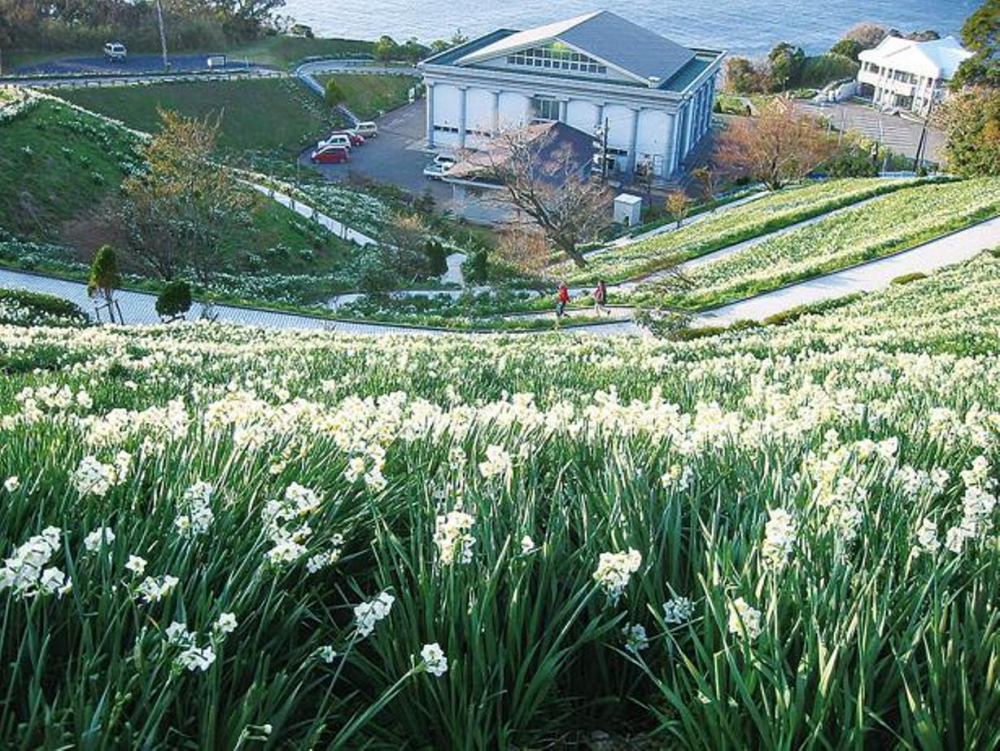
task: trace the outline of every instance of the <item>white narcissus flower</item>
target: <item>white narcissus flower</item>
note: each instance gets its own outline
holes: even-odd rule
[[[664,622],[668,624],[681,624],[689,621],[693,612],[693,604],[690,599],[683,597],[675,597],[663,604],[664,616]]]
[[[100,550],[102,546],[110,547],[116,539],[116,536],[111,528],[105,527],[94,531],[87,535],[84,540],[84,544],[87,551],[92,553]]]
[[[17,491],[21,486],[20,480],[18,476],[9,476],[5,481],[3,486],[5,490],[9,493],[13,493]]]
[[[216,621],[214,625],[215,630],[222,634],[229,634],[236,630],[238,624],[234,613],[227,612],[221,614]]]
[[[141,575],[145,572],[148,562],[141,557],[134,555],[130,555],[126,564],[125,563],[125,568],[136,575]]]
[[[642,562],[642,556],[636,549],[630,549],[626,552],[620,552],[616,553],[606,552],[600,554],[597,568],[594,573],[593,577],[605,594],[611,604],[615,604],[623,594],[631,576],[639,570]]]
[[[743,598],[739,598],[731,603],[728,627],[729,632],[741,636],[749,641],[753,641],[761,634],[761,612],[749,605]]]
[[[427,671],[437,677],[443,676],[448,670],[448,661],[443,651],[438,643],[432,643],[423,645],[420,653],[421,659],[426,667]]]

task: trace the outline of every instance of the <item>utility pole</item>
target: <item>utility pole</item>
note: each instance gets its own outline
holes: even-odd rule
[[[156,4],[158,19],[159,30],[164,70],[168,70],[169,68],[166,37],[163,17],[161,0],[156,0]]]
[[[925,117],[923,118],[921,131],[918,142],[914,163],[915,171],[920,171],[924,160],[924,154],[926,150],[927,136],[927,129],[935,103],[933,89]]]

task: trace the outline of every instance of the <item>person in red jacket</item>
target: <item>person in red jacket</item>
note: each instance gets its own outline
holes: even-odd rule
[[[557,300],[557,317],[561,318],[565,313],[566,307],[570,300],[569,290],[565,282],[564,282],[559,285]]]

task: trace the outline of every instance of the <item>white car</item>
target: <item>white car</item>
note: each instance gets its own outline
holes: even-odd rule
[[[378,127],[376,123],[368,121],[370,122],[361,122],[359,123],[351,129],[357,134],[367,139],[374,138],[378,135]]]
[[[432,162],[425,167],[422,174],[431,179],[441,179],[447,174],[456,163],[456,159],[450,156],[438,154]]]
[[[106,43],[104,46],[104,55],[107,60],[114,62],[124,62],[127,57],[127,48],[121,43]]]
[[[341,134],[333,134],[326,139],[319,142],[316,149],[321,149],[328,146],[341,146],[348,149],[351,149],[353,145],[349,136]]]

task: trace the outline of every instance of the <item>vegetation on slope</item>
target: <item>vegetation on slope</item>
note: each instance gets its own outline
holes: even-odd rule
[[[643,748],[878,747],[994,748],[1000,715],[992,666],[1000,641],[994,605],[1000,558],[993,536],[998,449],[999,259],[985,258],[780,329],[679,344],[593,338],[385,339],[205,326],[63,332],[0,327],[0,413],[4,428],[0,653],[10,694],[0,713],[0,743],[10,747],[85,746],[97,731],[108,745],[128,747],[342,747],[496,748],[586,744],[597,735]]]
[[[174,110],[187,117],[222,119],[218,145],[223,154],[247,162],[255,152],[286,157],[295,156],[305,147],[339,123],[339,119],[298,81],[291,79],[251,79],[247,80],[167,83],[144,86],[110,87],[70,90],[61,94],[65,99],[91,110],[122,121],[131,127],[147,132],[154,132],[159,124],[158,109]]]
[[[419,79],[412,76],[400,75],[375,75],[359,73],[355,74],[337,74],[316,76],[325,87],[330,80],[335,81],[341,96],[340,102],[363,120],[371,119],[407,103],[409,91],[419,84]]]
[[[141,161],[138,154],[140,139],[124,129],[51,100],[43,100],[8,122],[0,124],[0,227],[18,234],[49,239],[59,238],[63,222],[96,211],[108,194],[116,189],[125,175],[139,169]]]

